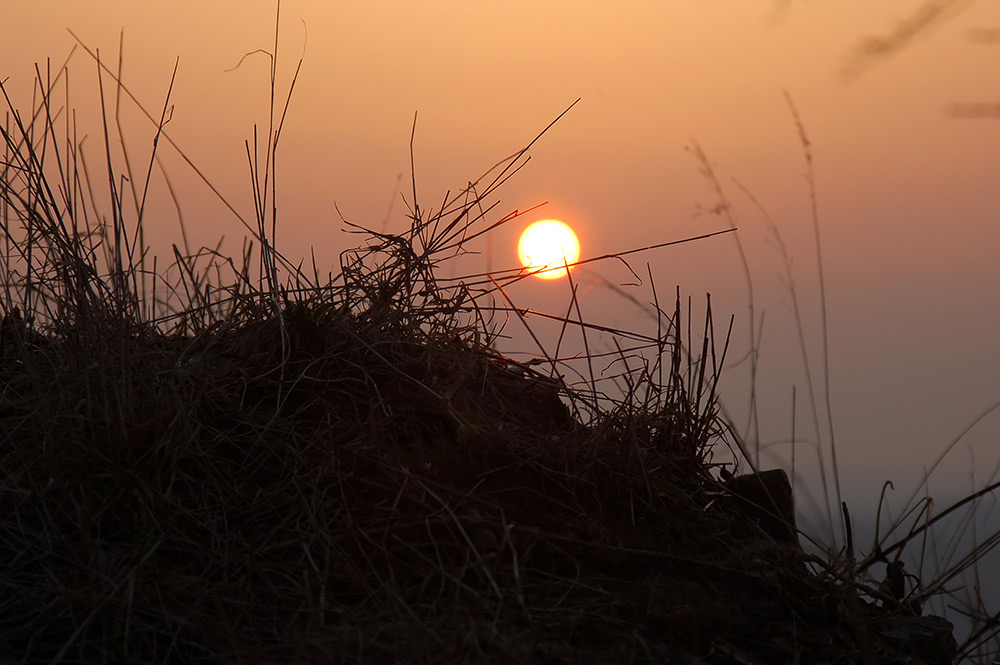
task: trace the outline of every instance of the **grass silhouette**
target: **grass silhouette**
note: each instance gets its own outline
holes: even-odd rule
[[[910,532],[890,544],[885,540],[910,517],[900,517],[866,559],[830,542],[817,556],[776,540],[761,529],[764,515],[778,520],[771,496],[748,509],[717,462],[727,454],[756,469],[755,457],[720,410],[718,384],[731,337],[716,335],[710,301],[698,336],[678,291],[669,307],[651,286],[656,334],[610,329],[584,319],[570,270],[567,313],[546,316],[584,339],[585,358],[562,357],[539,340],[533,361],[515,361],[495,346],[510,321],[532,329],[508,287],[531,276],[521,268],[442,279],[441,267],[464,253],[467,243],[524,213],[496,216],[494,194],[526,161],[533,141],[433,209],[420,206],[414,179],[407,231],[395,235],[358,226],[359,246],[342,254],[336,276],[290,261],[277,250],[276,178],[280,134],[294,81],[282,103],[275,93],[276,35],[267,131],[247,142],[256,219],[245,225],[255,242],[234,259],[215,248],[173,247],[173,263],[162,267],[143,239],[147,193],[158,148],[167,143],[168,94],[154,128],[143,176],[126,156],[124,181],[111,153],[116,137],[104,109],[104,173],[92,175],[62,117],[72,100],[58,97],[66,66],[37,80],[38,101],[23,115],[8,94],[0,200],[4,236],[0,336],[0,506],[0,659],[4,662],[471,662],[749,662],[942,663],[983,652],[997,641],[997,615],[981,617],[962,645],[946,620],[920,613],[927,600],[996,545],[996,534],[981,541],[959,564],[917,588],[898,565],[884,581],[870,577],[872,563],[896,554],[946,516],[975,504],[993,485],[934,517],[925,501]],[[583,264],[696,240],[688,238],[584,260]],[[89,51],[120,98],[130,94],[94,51]],[[614,338],[615,352],[599,354],[587,334]],[[595,362],[614,364],[616,374],[595,371]]]

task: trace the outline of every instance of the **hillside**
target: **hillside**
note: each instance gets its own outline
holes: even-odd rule
[[[392,306],[347,312],[338,301],[285,306],[278,319],[252,310],[190,338],[174,338],[96,315],[42,335],[8,309],[3,326],[0,423],[5,492],[0,542],[4,562],[0,638],[2,662],[417,662],[948,663],[956,647],[946,621],[916,615],[909,606],[877,599],[850,578],[846,562],[809,560],[796,547],[774,542],[717,478],[710,455],[722,432],[712,403],[689,391],[679,352],[652,410],[622,403],[582,424],[573,411],[589,398],[551,377],[455,335],[428,336]]]

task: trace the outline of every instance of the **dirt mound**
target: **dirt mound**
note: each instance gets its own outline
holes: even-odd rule
[[[266,320],[189,339],[147,337],[84,350],[67,338],[44,343],[5,327],[2,424],[6,506],[0,526],[5,569],[0,631],[4,662],[213,662],[695,662],[720,663],[815,662],[948,663],[955,650],[948,623],[876,602],[842,579],[836,565],[806,564],[800,550],[771,539],[713,476],[706,454],[714,442],[713,408],[696,409],[678,381],[672,400],[653,413],[617,408],[584,425],[573,413],[585,396],[495,352],[454,339],[438,345],[386,333],[387,327],[322,308],[292,307],[278,320]]]

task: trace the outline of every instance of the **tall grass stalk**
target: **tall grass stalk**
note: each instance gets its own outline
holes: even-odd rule
[[[750,363],[750,386],[748,398],[748,408],[747,423],[741,431],[744,440],[748,438],[753,442],[753,468],[760,469],[760,436],[757,400],[757,385],[759,350],[759,336],[756,331],[755,300],[751,270],[739,234],[734,232],[733,237],[742,268],[747,289],[748,314],[747,329],[749,347],[748,352]],[[734,209],[703,150],[699,144],[695,143],[687,149],[693,152],[702,173],[716,197],[716,206],[710,211],[724,218],[729,229],[736,231],[737,227]],[[763,327],[763,314],[759,325]]]
[[[806,177],[810,199],[810,212],[813,225],[820,304],[821,330],[822,339],[821,344],[823,364],[823,396],[831,459],[837,505],[843,505],[840,482],[833,414],[830,393],[829,349],[825,278],[823,267],[819,217],[811,144],[791,95],[786,92],[785,96],[792,113],[798,132],[806,163],[807,172]],[[846,524],[841,520],[841,537],[846,539]]]

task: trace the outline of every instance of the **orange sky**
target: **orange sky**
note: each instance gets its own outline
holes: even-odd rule
[[[994,267],[1000,242],[1000,120],[957,120],[945,114],[951,102],[998,102],[995,84],[1000,47],[972,44],[969,29],[1000,27],[1000,3],[955,2],[966,9],[850,82],[839,75],[860,38],[887,34],[919,6],[916,0],[791,1],[782,12],[771,1],[571,2],[429,0],[333,3],[315,0],[284,0],[280,84],[285,87],[303,48],[305,60],[290,111],[279,164],[279,245],[290,258],[307,256],[311,245],[327,266],[356,238],[344,234],[333,203],[353,222],[398,229],[406,222],[397,191],[409,192],[409,137],[414,111],[419,112],[415,145],[418,188],[425,208],[522,146],[578,97],[582,101],[532,150],[531,164],[500,191],[502,212],[548,202],[536,218],[557,217],[576,225],[587,256],[638,247],[725,227],[724,220],[693,213],[716,203],[687,146],[698,141],[736,205],[740,237],[752,270],[758,319],[765,312],[759,391],[762,442],[788,437],[793,383],[804,401],[803,377],[779,257],[760,214],[730,178],[737,178],[766,208],[791,253],[815,372],[820,362],[815,260],[801,146],[783,92],[791,93],[808,133],[815,159],[827,285],[834,414],[842,463],[853,471],[860,503],[870,503],[886,477],[912,479],[967,422],[1000,397],[1000,271]],[[243,142],[267,113],[267,63],[258,55],[231,72],[243,53],[271,46],[274,3],[257,0],[234,3],[45,0],[9,4],[0,27],[0,72],[18,101],[27,107],[34,62],[64,60],[74,42],[66,28],[114,62],[120,29],[125,33],[124,82],[158,114],[176,56],[181,57],[168,132],[226,196],[250,216],[250,190]],[[747,290],[732,237],[652,252],[631,262],[642,275],[649,260],[660,293],[711,294],[718,319],[737,314],[734,357],[747,351]],[[230,251],[238,252],[241,227],[175,156],[163,151],[195,242],[213,245],[224,234]],[[581,271],[584,314],[623,327],[648,327],[648,321],[597,280],[625,283],[628,272],[612,262]],[[82,123],[94,117],[95,68],[80,51],[73,56],[71,85]],[[968,437],[981,481],[996,462],[1000,414],[993,415]],[[566,285],[534,281],[515,292],[522,305],[555,311],[565,309]],[[494,234],[492,267],[514,267],[516,236],[527,220]],[[159,180],[155,241],[178,241],[176,215]],[[939,484],[966,486],[974,466],[964,448]],[[127,139],[145,151],[152,132],[133,110],[126,110]],[[727,402],[738,415],[747,409],[742,367],[732,370]],[[632,291],[641,301],[650,299],[646,288]],[[89,150],[98,150],[96,124]]]

